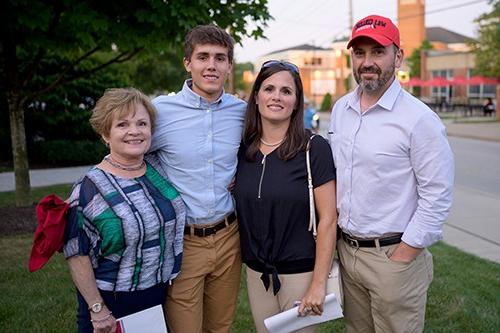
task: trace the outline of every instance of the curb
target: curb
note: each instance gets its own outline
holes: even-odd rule
[[[456,137],[471,139],[479,140],[483,141],[494,142],[500,142],[500,138],[486,137],[478,135],[471,134],[467,134],[454,132],[447,131],[447,135],[449,136]]]

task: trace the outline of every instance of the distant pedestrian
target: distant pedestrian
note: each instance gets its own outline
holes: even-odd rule
[[[304,128],[312,131],[313,129],[313,119],[315,114],[315,110],[307,99],[304,99],[304,117],[303,115],[304,121]]]
[[[494,114],[495,110],[495,106],[492,99],[488,97],[485,102],[483,106],[483,115],[486,116],[490,116]]]
[[[79,333],[97,333],[115,332],[116,319],[164,303],[167,285],[178,275],[182,256],[182,246],[185,217],[185,207],[178,193],[166,179],[158,159],[154,156],[143,157],[150,145],[156,117],[156,112],[147,96],[135,89],[108,89],[95,105],[90,121],[92,126],[109,148],[109,154],[97,165],[93,167],[75,184],[69,199],[70,205],[67,215],[64,250],[73,280],[77,288],[78,304],[77,324]]]
[[[329,132],[337,173],[337,198],[341,236],[338,245],[344,289],[344,310],[347,332],[423,332],[427,291],[433,276],[432,256],[426,248],[442,238],[442,227],[450,211],[454,178],[454,161],[444,126],[438,116],[424,104],[403,90],[395,76],[395,69],[401,65],[403,58],[398,28],[387,18],[371,14],[355,24],[347,47],[351,49],[352,69],[358,86],[354,91],[339,99],[333,107]]]

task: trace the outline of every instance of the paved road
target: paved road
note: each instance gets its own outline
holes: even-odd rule
[[[456,165],[456,184],[476,190],[500,196],[500,142],[491,142],[455,137],[450,137],[449,140],[455,155]]]

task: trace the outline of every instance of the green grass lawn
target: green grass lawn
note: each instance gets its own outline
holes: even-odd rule
[[[75,320],[76,302],[73,285],[63,255],[57,254],[42,270],[32,273],[28,272],[27,264],[31,245],[31,235],[0,237],[0,332],[76,332]],[[425,332],[500,332],[500,265],[467,254],[443,243],[438,243],[431,248],[434,258],[435,276],[429,292]],[[233,332],[253,332],[253,325],[244,283],[242,282]],[[321,325],[320,332],[336,332],[343,331],[342,319]]]
[[[36,187],[31,189],[31,198],[33,203],[38,202],[42,198],[50,193],[58,194],[57,195],[64,199],[66,199],[69,194],[73,184],[64,184],[62,185],[56,185],[44,187]],[[15,206],[15,192],[12,191],[8,192],[0,192],[0,207],[11,206]]]
[[[32,235],[19,235],[17,236],[0,236],[0,332],[48,332],[52,333],[63,332],[76,332],[75,316],[76,312],[76,297],[68,269],[62,254],[56,254],[42,270],[32,273],[28,273],[28,259],[31,248]],[[440,242],[430,248],[434,258],[434,280],[429,291],[427,307],[425,332],[500,332],[500,265],[468,254]],[[243,275],[233,332],[254,332]],[[48,193],[56,193],[64,198],[68,195],[71,185],[59,185],[32,190],[32,200],[37,201]],[[319,332],[340,332],[344,330],[343,320],[338,320],[321,325]],[[14,204],[13,193],[0,193],[0,207]]]

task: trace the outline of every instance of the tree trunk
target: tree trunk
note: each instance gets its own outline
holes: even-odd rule
[[[15,179],[15,191],[16,207],[32,205],[30,194],[30,185],[29,170],[27,150],[24,120],[24,112],[22,104],[19,99],[19,94],[14,91],[9,91],[7,94],[9,113],[13,160]]]

